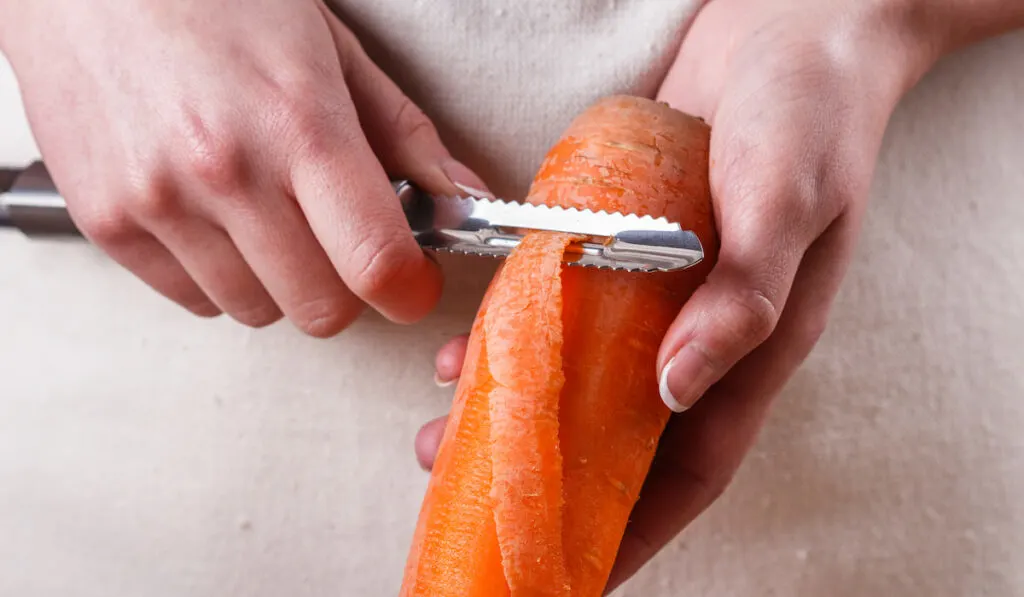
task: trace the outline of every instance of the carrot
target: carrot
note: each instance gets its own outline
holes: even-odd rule
[[[485,314],[484,334],[488,353],[504,356],[491,362],[490,373],[498,385],[490,392],[492,493],[496,531],[506,579],[512,595],[570,595],[562,543],[562,460],[559,445],[558,405],[565,379],[562,368],[562,304],[561,273],[564,250],[575,238],[567,234],[546,235],[528,235],[517,249],[518,258],[503,269],[501,283],[496,286],[491,309]]]
[[[508,595],[497,540],[489,493],[491,488],[489,394],[496,384],[490,375],[483,330],[491,290],[485,295],[472,329],[461,379],[437,456],[413,540],[414,549],[407,560],[405,578],[400,595],[410,597],[453,595]]]
[[[702,121],[647,99],[618,96],[598,101],[575,120],[549,152],[530,189],[528,202],[667,217],[698,233],[705,248],[706,260],[690,270],[665,274],[630,273],[565,267],[558,264],[569,240],[563,235],[536,233],[528,235],[499,270],[477,315],[453,408],[424,501],[401,592],[407,597],[600,596],[605,588],[626,525],[670,413],[660,399],[654,365],[660,341],[682,305],[703,280],[718,256],[708,180],[709,128]]]

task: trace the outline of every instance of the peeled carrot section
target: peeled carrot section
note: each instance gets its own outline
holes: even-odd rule
[[[709,127],[702,121],[647,99],[619,96],[600,101],[576,118],[549,152],[531,187],[528,202],[666,217],[697,233],[705,249],[705,262],[691,269],[669,274],[630,273],[566,267],[559,263],[569,238],[556,234],[529,234],[500,269],[477,315],[453,408],[424,502],[403,583],[402,595],[440,597],[601,596],[629,519],[670,412],[660,401],[655,370],[656,351],[672,320],[715,263],[718,246],[708,180]]]
[[[495,385],[489,373],[487,353],[483,338],[483,326],[490,295],[484,299],[471,333],[465,362],[453,405],[435,462],[413,541],[415,547],[407,561],[404,581],[400,593],[401,597],[429,597],[449,595],[509,595],[498,547],[490,496],[491,487],[489,394]]]
[[[562,301],[561,274],[563,253],[574,237],[566,234],[533,234],[526,236],[502,272],[493,294],[492,305],[483,319],[487,353],[502,356],[490,363],[490,373],[497,386],[490,392],[492,495],[497,537],[506,579],[512,597],[570,596],[570,589],[562,542],[562,458],[559,445],[558,406],[565,378],[562,369]]]

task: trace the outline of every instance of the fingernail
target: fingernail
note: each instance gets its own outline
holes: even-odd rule
[[[659,389],[662,400],[671,410],[677,413],[683,412],[692,407],[712,383],[714,378],[714,372],[708,363],[707,358],[695,349],[688,345],[682,348],[664,367],[659,381]]]
[[[473,197],[494,198],[493,194],[486,188],[486,184],[471,170],[467,167],[459,162],[452,160],[443,165],[442,169],[453,185],[465,194]]]
[[[448,380],[443,380],[436,371],[434,374],[434,382],[437,387],[441,388],[445,388],[449,387],[453,385],[458,382],[458,377]]]

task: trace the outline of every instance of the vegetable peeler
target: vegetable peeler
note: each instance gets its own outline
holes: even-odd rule
[[[666,272],[689,268],[703,260],[703,248],[697,235],[664,218],[517,203],[483,197],[453,197],[435,196],[424,192],[409,180],[392,180],[392,186],[402,205],[412,232],[420,246],[431,250],[502,258],[508,256],[528,231],[550,231],[577,234],[586,238],[567,249],[565,260],[569,265],[642,272]],[[0,169],[0,227],[12,227],[31,237],[49,235],[71,236],[80,234],[43,162],[35,162],[23,169]]]

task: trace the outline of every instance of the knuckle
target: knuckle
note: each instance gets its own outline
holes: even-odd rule
[[[183,159],[189,175],[221,197],[233,197],[249,183],[249,171],[245,145],[234,132],[226,128],[217,130],[206,123],[197,121],[188,127],[185,137],[186,144]]]
[[[186,118],[183,137],[183,153],[181,159],[189,176],[219,196],[226,197],[234,196],[249,183],[250,173],[245,145],[233,127],[224,123],[218,123],[190,113]]]
[[[436,130],[432,122],[420,108],[403,94],[400,105],[391,122],[391,130],[393,134],[394,142],[399,143],[420,136],[436,136]]]
[[[418,255],[405,250],[395,242],[381,242],[376,239],[369,239],[359,245],[355,253],[355,261],[358,265],[351,288],[355,294],[371,302],[393,291],[396,285],[409,277],[408,274],[418,265]]]
[[[361,129],[357,126],[341,126],[337,124],[346,122],[342,110],[322,98],[324,94],[322,89],[315,88],[311,85],[298,85],[294,88],[284,88],[274,87],[267,101],[267,110],[270,115],[272,134],[276,137],[281,138],[294,155],[304,159],[323,160],[336,156],[338,146],[343,146],[360,134]]]
[[[268,114],[271,114],[274,122],[280,129],[291,130],[305,129],[310,123],[313,102],[308,95],[308,91],[299,91],[309,89],[307,85],[297,83],[290,85],[274,83],[270,88],[265,99],[265,108]]]
[[[294,309],[291,319],[295,325],[305,333],[313,337],[322,338],[332,337],[344,330],[361,311],[361,305],[352,305],[341,299],[325,298],[307,302]]]
[[[307,114],[292,121],[288,135],[291,140],[290,146],[294,148],[292,153],[298,158],[314,164],[323,164],[338,156],[338,148],[347,146],[350,139],[345,133],[340,136],[331,134],[335,127],[328,127],[324,118],[319,118],[315,115]]]
[[[240,142],[226,141],[214,146],[193,147],[187,158],[188,170],[194,179],[220,197],[233,197],[248,184],[248,178],[245,154]]]
[[[182,209],[176,193],[165,191],[154,191],[139,195],[132,200],[133,212],[146,221],[166,220],[179,215]]]
[[[800,216],[800,220],[810,225],[823,226],[835,219],[855,198],[856,178],[851,173],[848,161],[839,156],[839,151],[833,148],[823,148],[816,158],[799,169],[799,174],[795,177],[793,191],[788,195],[787,210]]]
[[[96,206],[82,211],[75,216],[76,226],[97,245],[108,247],[122,245],[134,239],[135,235],[135,228],[129,215],[124,209],[116,205],[107,205],[103,206]]]
[[[735,293],[732,297],[726,323],[726,328],[731,340],[738,344],[745,346],[755,346],[766,340],[774,330],[779,318],[779,311],[765,293],[759,290],[753,289]]]
[[[135,186],[132,197],[128,202],[131,206],[131,211],[145,221],[152,221],[169,219],[181,214],[182,208],[178,192],[167,173],[152,171],[135,178],[139,181]]]

